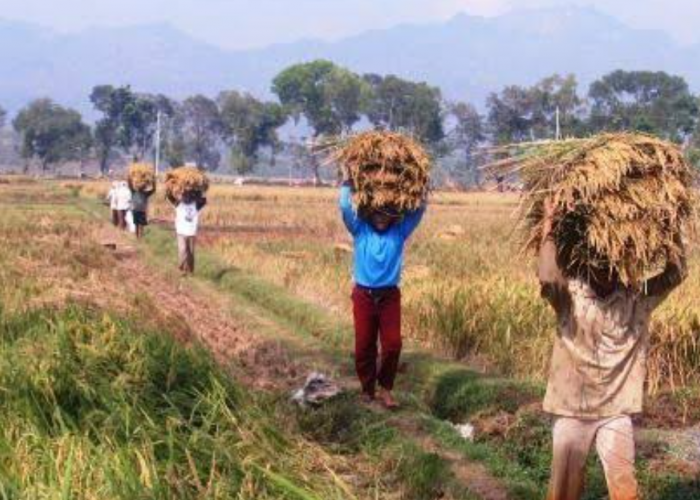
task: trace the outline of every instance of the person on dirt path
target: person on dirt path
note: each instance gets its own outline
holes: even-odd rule
[[[200,211],[206,206],[207,202],[206,198],[200,195],[194,195],[190,193],[185,193],[180,201],[176,206],[176,219],[175,221],[178,245],[179,263],[179,268],[183,275],[193,274],[195,266],[195,247]]]
[[[131,207],[136,236],[137,240],[143,238],[145,232],[145,228],[148,224],[148,219],[147,214],[150,197],[155,193],[155,187],[147,190],[136,190],[130,183],[129,185],[132,197]]]
[[[117,195],[119,187],[119,181],[113,181],[111,185],[110,189],[106,197],[106,202],[109,204],[111,213],[111,220],[114,227],[119,227],[119,214],[117,208]]]
[[[119,181],[115,196],[115,202],[117,214],[117,227],[122,230],[126,230],[127,226],[126,217],[127,213],[131,208],[131,192],[126,181]]]
[[[648,327],[652,313],[686,277],[686,264],[684,258],[668,263],[663,273],[649,280],[641,292],[623,286],[614,272],[589,271],[586,276],[571,276],[567,269],[565,258],[558,250],[552,232],[553,218],[557,200],[550,199],[545,204],[545,222],[539,257],[539,276],[542,296],[554,307],[558,323],[543,410],[555,417],[553,432],[553,457],[548,500],[577,500],[581,497],[584,486],[587,457],[594,442],[605,472],[610,498],[614,500],[635,500],[639,498],[638,486],[635,474],[635,444],[631,416],[642,412],[648,341]],[[679,236],[676,244],[683,245]]]
[[[425,204],[418,210],[401,215],[394,211],[377,211],[367,214],[358,214],[353,208],[350,182],[343,182],[340,194],[340,207],[343,221],[354,240],[354,288],[352,294],[355,335],[355,361],[357,374],[362,386],[363,399],[368,402],[375,400],[377,385],[379,386],[379,400],[386,408],[395,409],[398,405],[392,393],[399,364],[402,346],[401,325],[401,292],[399,288],[405,243],[420,223],[426,210]],[[381,347],[381,355],[378,363],[378,342]]]

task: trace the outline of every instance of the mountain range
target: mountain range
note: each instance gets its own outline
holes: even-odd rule
[[[137,91],[157,92],[180,98],[197,93],[213,95],[224,89],[246,90],[261,97],[269,97],[270,82],[279,71],[290,64],[320,58],[328,59],[362,73],[393,74],[439,86],[447,99],[466,99],[480,106],[488,94],[510,84],[530,84],[553,73],[575,73],[583,87],[614,68],[663,70],[684,76],[696,91],[700,89],[700,46],[682,46],[665,32],[632,28],[612,17],[590,8],[567,7],[519,11],[492,18],[459,15],[443,23],[403,25],[388,29],[370,31],[334,42],[310,40],[249,50],[227,50],[196,39],[167,24],[114,28],[97,27],[68,35],[23,22],[0,20],[0,104],[14,112],[33,98],[46,96],[89,113],[90,107],[87,97],[95,84],[130,84]]]

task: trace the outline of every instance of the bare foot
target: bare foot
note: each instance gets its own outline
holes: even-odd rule
[[[372,404],[375,400],[375,396],[372,394],[363,392],[360,399],[363,404]]]
[[[391,391],[383,389],[381,389],[379,393],[379,399],[385,408],[389,410],[394,410],[399,409],[400,405],[394,398]]]

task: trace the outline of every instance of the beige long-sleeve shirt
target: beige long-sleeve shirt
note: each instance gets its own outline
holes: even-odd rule
[[[642,412],[648,341],[648,329],[652,313],[668,294],[684,280],[685,263],[670,264],[663,274],[649,281],[642,292],[625,289],[616,290],[606,297],[599,297],[590,285],[583,280],[566,278],[556,262],[556,247],[549,239],[541,249],[539,273],[543,296],[552,304],[557,316],[558,326],[550,368],[550,374],[544,404],[545,412],[561,416],[598,419],[620,415],[630,415]]]

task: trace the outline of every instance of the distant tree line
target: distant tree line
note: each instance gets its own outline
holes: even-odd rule
[[[455,174],[479,183],[473,152],[482,145],[549,139],[560,136],[579,136],[605,131],[633,130],[652,133],[684,145],[694,162],[700,164],[700,98],[692,94],[684,78],[660,72],[616,70],[593,83],[585,95],[580,94],[575,76],[552,75],[529,87],[512,85],[490,95],[482,112],[470,102],[446,102],[438,88],[390,75],[357,74],[328,61],[320,60],[288,67],[273,80],[271,89],[277,100],[271,103],[234,90],[222,92],[214,99],[199,94],[180,101],[165,96],[134,92],[130,87],[96,86],[89,97],[99,117],[93,127],[85,123],[79,113],[43,98],[30,103],[11,122],[20,139],[22,158],[38,162],[44,170],[66,161],[97,161],[105,174],[116,159],[140,160],[152,156],[158,120],[160,115],[163,159],[171,167],[191,162],[214,172],[222,165],[222,152],[228,149],[231,167],[240,174],[252,173],[265,149],[274,163],[277,152],[296,146],[282,143],[278,130],[287,123],[304,124],[312,140],[370,127],[410,133],[425,143],[436,155],[451,158]],[[304,159],[318,179],[320,166],[311,154]],[[0,109],[0,120],[5,121],[6,113]]]

